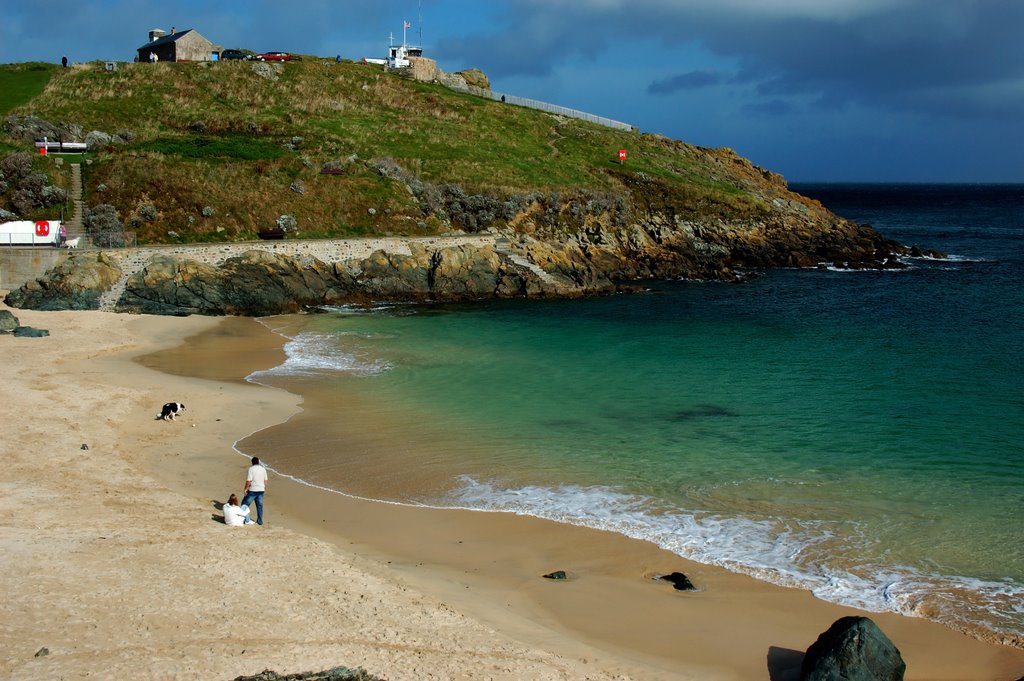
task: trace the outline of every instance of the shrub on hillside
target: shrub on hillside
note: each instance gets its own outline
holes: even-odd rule
[[[276,227],[286,233],[297,231],[297,221],[294,216],[285,214],[286,215],[281,215],[276,219]]]
[[[29,173],[21,179],[10,201],[11,208],[23,216],[27,215],[35,209],[44,206],[43,192],[46,187],[46,176],[41,173]]]
[[[42,196],[42,204],[48,207],[65,203],[67,199],[67,192],[63,188],[52,185],[48,185],[43,187]]]
[[[33,156],[25,152],[15,152],[5,157],[0,163],[0,174],[4,180],[11,182],[15,182],[22,179],[32,171]]]
[[[109,204],[100,204],[96,206],[88,209],[82,223],[89,234],[99,234],[105,232],[118,232],[123,231],[124,226],[120,221],[117,209],[113,206]]]

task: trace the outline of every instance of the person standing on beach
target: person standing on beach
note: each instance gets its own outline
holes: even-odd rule
[[[263,525],[263,498],[268,477],[267,470],[260,462],[259,457],[252,457],[251,461],[251,465],[248,470],[244,491],[243,506],[248,506],[251,502],[255,502],[257,513],[257,517],[256,521],[258,525]]]

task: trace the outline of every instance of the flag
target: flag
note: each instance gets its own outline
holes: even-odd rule
[[[411,27],[411,23],[408,21],[404,21],[404,28],[409,28]]]

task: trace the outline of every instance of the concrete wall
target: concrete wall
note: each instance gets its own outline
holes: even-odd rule
[[[176,54],[175,56],[177,61],[211,61],[212,57],[213,46],[212,42],[208,40],[193,30],[180,38],[176,42]]]
[[[69,253],[65,250],[48,247],[39,248],[25,247],[1,247],[0,252],[0,290],[13,290],[38,277],[67,258]]]

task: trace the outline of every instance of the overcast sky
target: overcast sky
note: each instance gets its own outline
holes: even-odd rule
[[[423,41],[424,52],[448,72],[476,66],[487,73],[495,90],[577,108],[698,145],[731,147],[757,164],[783,174],[791,181],[1024,182],[1024,0],[421,0],[217,0],[0,0],[0,62],[58,61],[63,53],[73,61],[131,59],[151,28],[193,28],[218,45],[263,51],[282,50],[355,59],[384,56],[390,32],[401,42],[404,21],[410,21],[409,42]]]

